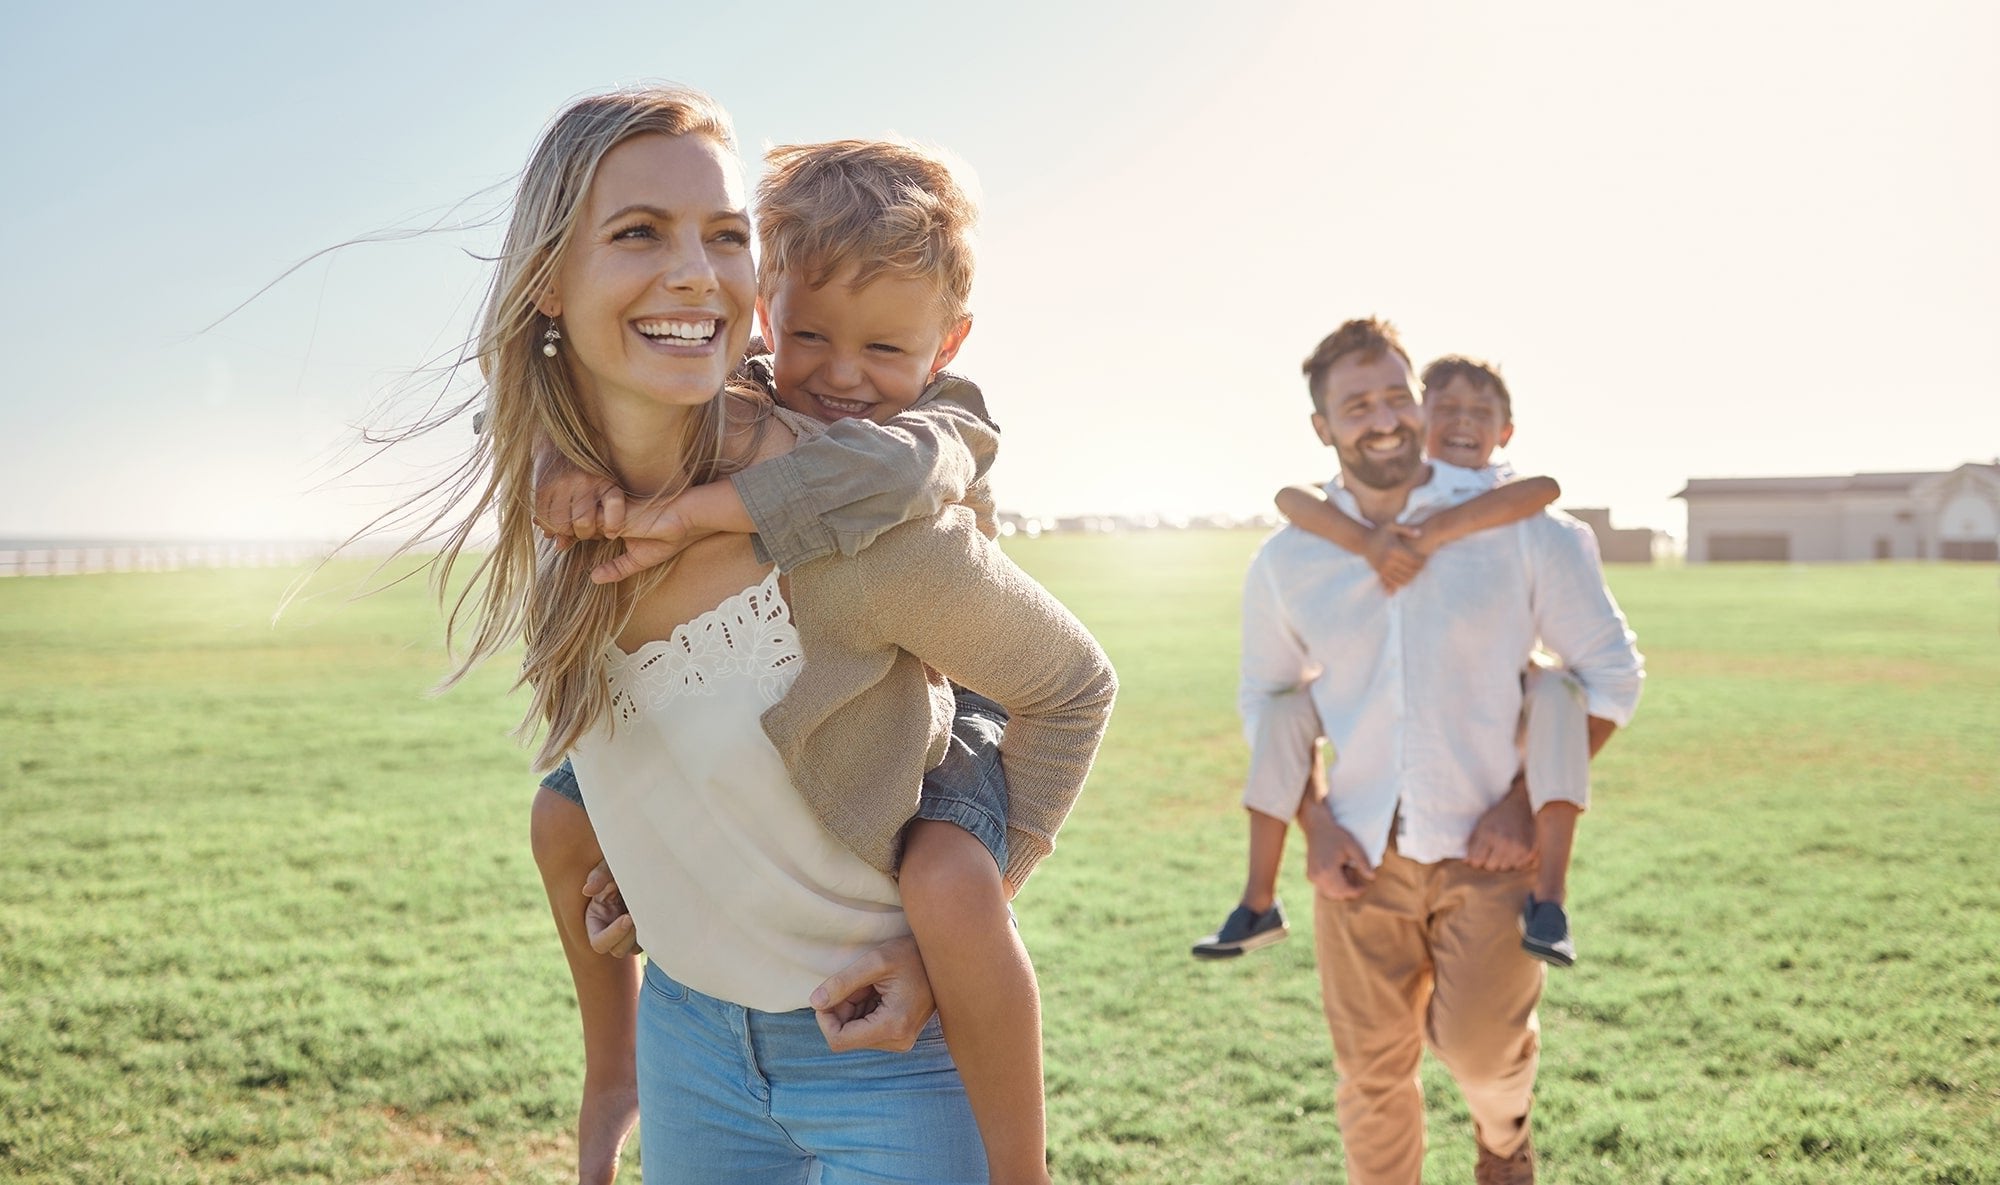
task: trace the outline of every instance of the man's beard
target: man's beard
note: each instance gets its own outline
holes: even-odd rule
[[[1343,469],[1350,481],[1377,490],[1395,489],[1406,483],[1416,474],[1422,463],[1421,451],[1415,433],[1408,429],[1399,429],[1395,435],[1403,439],[1404,448],[1393,456],[1379,457],[1365,452],[1359,440],[1352,447],[1336,443],[1335,449]]]

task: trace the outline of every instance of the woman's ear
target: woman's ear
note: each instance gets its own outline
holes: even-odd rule
[[[972,328],[973,318],[968,316],[962,319],[948,331],[930,365],[930,373],[934,375],[949,365],[958,352]]]
[[[553,280],[537,299],[535,303],[536,309],[545,316],[554,319],[561,315],[562,303],[555,286]]]

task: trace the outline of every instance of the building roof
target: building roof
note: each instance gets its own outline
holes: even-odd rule
[[[1691,478],[1674,497],[1683,499],[1704,496],[1776,496],[1857,492],[1890,494],[1908,493],[1921,482],[1944,477],[1959,470],[1937,472],[1860,473],[1851,475],[1742,478]],[[2000,478],[2000,459],[1991,464],[1975,462],[1959,467],[1964,470],[1983,471],[1994,478]]]

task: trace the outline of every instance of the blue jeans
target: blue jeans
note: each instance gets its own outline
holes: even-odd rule
[[[987,1181],[984,1151],[960,1080],[934,1017],[909,1053],[830,1051],[810,1009],[779,1013],[761,1012],[718,1000],[676,982],[657,965],[649,962],[641,994],[637,1046],[642,1158],[646,1185],[849,1185],[903,1183],[910,1185],[971,1185]]]

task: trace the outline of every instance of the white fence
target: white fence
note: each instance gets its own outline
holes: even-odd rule
[[[170,542],[26,545],[0,547],[0,577],[75,575],[114,572],[158,572],[197,568],[293,566],[315,561],[332,549],[329,543],[290,541],[286,542]]]

